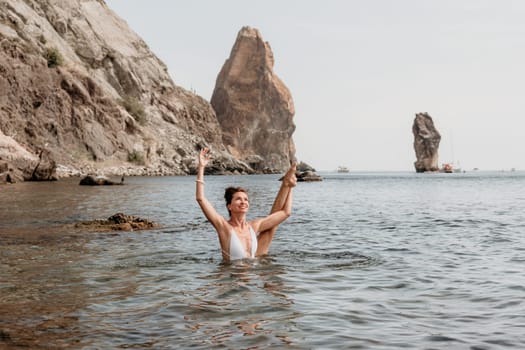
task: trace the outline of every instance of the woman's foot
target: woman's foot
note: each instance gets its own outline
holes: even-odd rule
[[[295,187],[297,183],[296,172],[297,163],[294,162],[285,174],[283,178],[283,182],[286,186],[291,187]]]

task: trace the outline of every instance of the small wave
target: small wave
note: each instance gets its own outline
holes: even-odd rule
[[[280,256],[294,265],[298,265],[302,268],[307,264],[311,266],[311,270],[323,270],[325,269],[338,270],[367,267],[381,264],[381,260],[378,258],[348,251],[332,252],[293,251],[283,251]]]
[[[462,340],[447,336],[441,335],[431,335],[426,337],[427,340],[435,342],[464,342]]]

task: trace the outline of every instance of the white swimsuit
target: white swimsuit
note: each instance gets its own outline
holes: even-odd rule
[[[257,248],[257,237],[252,227],[248,224],[251,238],[251,252],[250,256],[246,256],[246,251],[243,246],[235,231],[232,226],[230,237],[230,260],[233,260],[247,258],[254,258]]]

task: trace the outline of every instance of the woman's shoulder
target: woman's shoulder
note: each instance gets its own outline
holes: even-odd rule
[[[216,225],[214,225],[215,229],[219,232],[229,232],[232,228],[227,219],[221,215],[219,215],[219,219]]]
[[[258,218],[250,221],[248,223],[251,229],[257,234],[259,233],[259,229],[262,218]]]

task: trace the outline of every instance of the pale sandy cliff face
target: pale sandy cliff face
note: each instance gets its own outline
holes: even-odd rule
[[[195,164],[196,150],[205,145],[213,149],[217,166],[211,169],[217,172],[251,172],[249,168],[228,153],[222,142],[222,132],[212,107],[206,100],[175,85],[168,74],[166,66],[152,53],[144,42],[101,0],[0,0],[0,129],[3,133],[0,138],[8,137],[34,157],[45,151],[63,174],[76,172],[85,173],[156,175],[193,173]],[[48,52],[57,53],[64,61],[54,66]],[[6,148],[0,147],[0,162],[6,162]],[[122,100],[128,101],[127,110],[122,104]]]
[[[414,165],[417,172],[439,171],[438,156],[438,152],[441,136],[435,127],[432,118],[426,113],[417,113],[413,124],[414,148],[416,155],[416,161]]]
[[[295,158],[295,148],[292,137],[295,128],[293,117],[295,112],[292,98],[288,89],[273,71],[274,60],[272,51],[268,43],[264,42],[258,30],[248,27],[243,27],[239,32],[229,58],[226,61],[217,79],[211,102],[222,128],[224,142],[230,152],[260,171],[279,172],[289,167],[290,161]]]

